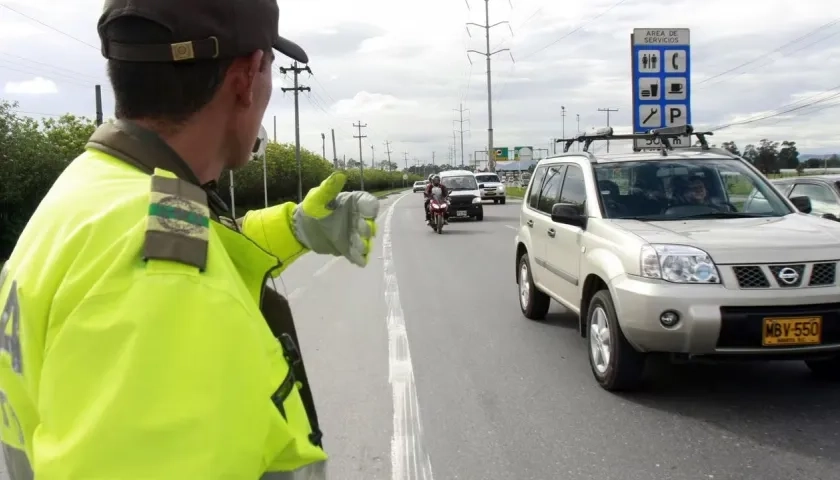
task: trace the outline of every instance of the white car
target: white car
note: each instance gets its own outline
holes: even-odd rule
[[[413,193],[421,192],[425,191],[428,181],[416,181],[413,185]]]
[[[440,173],[441,183],[449,190],[450,206],[450,218],[473,218],[479,221],[483,221],[483,205],[481,202],[481,194],[474,173],[466,170],[449,170]]]
[[[479,186],[482,201],[491,200],[498,204],[505,204],[506,200],[506,195],[505,186],[501,181],[497,174],[493,173],[476,173],[475,176]]]
[[[586,151],[566,153],[539,161],[521,208],[519,229],[514,244],[519,303],[525,317],[536,320],[544,318],[552,299],[579,315],[579,334],[588,339],[591,369],[597,382],[607,390],[632,389],[639,385],[649,354],[666,354],[680,359],[711,358],[803,360],[818,377],[840,378],[840,275],[840,223],[805,214],[811,211],[809,196],[784,197],[752,164],[722,149],[709,148],[702,133],[694,133],[705,146],[662,151],[595,155]],[[609,128],[599,130],[584,141],[649,139],[662,133],[614,136]],[[765,201],[758,205],[744,204],[743,191],[757,191]]]

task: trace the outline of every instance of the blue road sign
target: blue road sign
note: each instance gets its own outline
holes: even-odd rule
[[[690,51],[690,32],[688,28],[666,29],[640,28],[634,30],[631,36],[632,54],[633,108],[634,132],[643,133],[658,128],[691,124],[691,74]],[[690,137],[672,140],[673,147],[690,147]],[[647,141],[637,140],[635,148],[658,148],[657,144]]]

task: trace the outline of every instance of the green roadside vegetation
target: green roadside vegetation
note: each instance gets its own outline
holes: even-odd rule
[[[508,187],[506,190],[506,194],[508,197],[520,199],[524,197],[525,191],[527,189],[520,187]]]
[[[0,264],[10,255],[19,235],[43,197],[59,175],[74,158],[84,151],[84,147],[96,127],[92,119],[70,115],[38,121],[17,112],[18,105],[0,99]],[[270,206],[296,200],[298,179],[294,145],[269,142],[266,152],[267,189]],[[263,175],[263,161],[254,161],[234,173],[235,199],[238,212],[243,212],[242,206],[252,205],[261,208],[264,204]],[[364,187],[381,198],[408,188],[397,188],[424,179],[423,175],[399,171],[396,164],[391,164],[382,169],[364,168]],[[314,152],[301,148],[301,177],[304,192],[316,186],[336,170],[333,164]],[[360,190],[362,177],[360,169],[350,166],[342,171],[347,174],[346,191]],[[220,178],[218,192],[225,201],[230,202],[229,175],[226,171]],[[408,174],[409,179],[403,180],[404,172]]]

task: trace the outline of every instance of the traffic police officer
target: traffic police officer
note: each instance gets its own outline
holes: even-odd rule
[[[343,256],[361,267],[367,263],[378,210],[378,199],[364,192],[341,193],[346,177],[335,173],[308,194],[301,204],[288,203],[248,213],[242,220],[223,222],[229,213],[212,185],[225,168],[241,167],[250,158],[272,90],[273,49],[305,65],[309,59],[299,46],[279,36],[277,0],[107,0],[98,27],[115,96],[117,121],[99,127],[84,152],[67,167],[32,216],[0,277],[0,406],[3,412],[0,432],[6,463],[14,480],[105,479],[288,479],[324,477],[326,456],[287,301],[265,283],[307,251]]]

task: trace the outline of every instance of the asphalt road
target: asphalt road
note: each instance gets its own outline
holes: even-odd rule
[[[643,392],[621,396],[602,391],[591,378],[585,343],[575,331],[575,319],[555,304],[546,323],[526,320],[518,309],[512,253],[519,204],[486,205],[484,222],[454,222],[439,236],[423,224],[421,194],[385,199],[376,256],[365,270],[333,258],[307,255],[290,267],[276,284],[292,301],[307,367],[314,387],[333,480],[453,480],[587,480],[736,480],[837,480],[840,476],[840,386],[816,383],[801,364],[711,365],[675,366],[657,363]],[[388,207],[396,202],[389,220]]]
[[[427,454],[435,478],[481,480],[509,479],[690,480],[702,479],[825,480],[840,478],[840,386],[817,383],[800,363],[689,365],[656,364],[643,392],[618,396],[601,390],[591,377],[585,343],[575,331],[575,319],[555,304],[546,323],[527,321],[518,310],[512,253],[519,204],[486,205],[484,222],[452,222],[442,236],[423,225],[420,194],[410,194],[396,202],[388,236],[399,295],[399,305],[405,324],[415,388],[389,386],[389,363],[399,362],[389,350],[389,335],[400,329],[389,327],[389,311],[394,309],[392,277],[386,283],[383,258],[376,258],[363,270],[339,260],[318,277],[312,274],[326,259],[305,257],[284,276],[286,283],[306,285],[306,290],[293,301],[307,363],[315,387],[334,479],[430,479],[421,469]],[[419,403],[421,439],[413,402],[403,396],[407,393]],[[407,459],[417,466],[405,473],[400,463]],[[396,448],[393,457],[399,475],[392,477],[392,440]],[[388,230],[384,217],[380,228]]]

